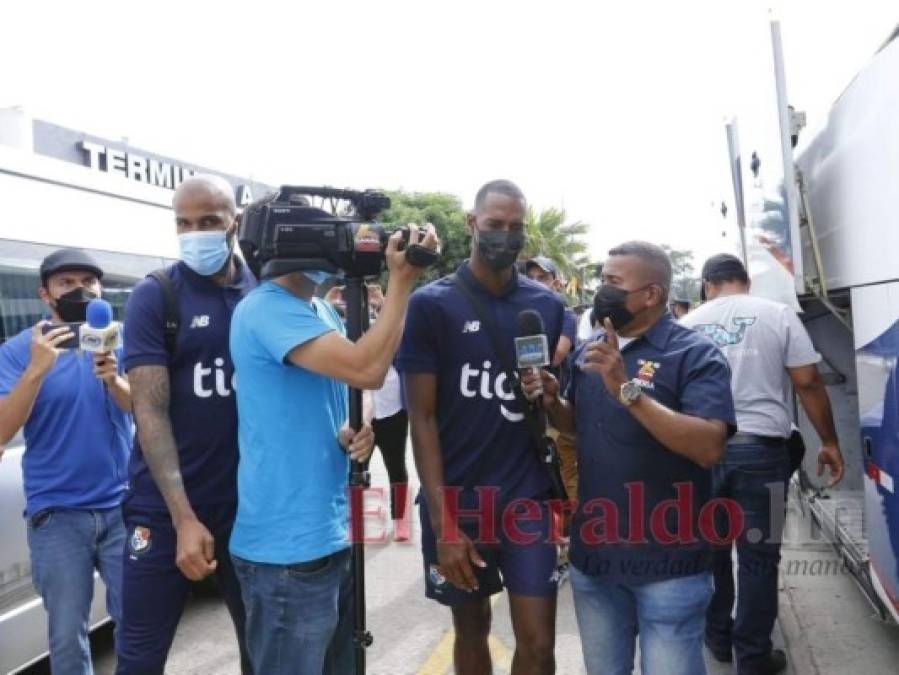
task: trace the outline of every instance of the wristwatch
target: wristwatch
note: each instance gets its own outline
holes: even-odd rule
[[[626,407],[633,405],[639,398],[642,394],[642,388],[633,380],[628,380],[620,386],[619,395],[619,402]]]

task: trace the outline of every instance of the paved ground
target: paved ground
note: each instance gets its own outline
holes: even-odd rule
[[[849,576],[841,572],[831,549],[824,542],[809,542],[810,536],[802,536],[802,542],[785,546],[785,571],[782,577],[781,610],[782,622],[775,632],[775,644],[787,647],[792,665],[788,672],[798,675],[896,674],[899,661],[899,628],[881,623]],[[373,545],[367,550],[368,620],[376,641],[370,651],[368,672],[374,675],[442,675],[451,671],[452,637],[448,612],[424,599],[420,556],[417,543]],[[227,613],[216,597],[202,593],[193,598],[180,626],[166,671],[172,675],[212,675],[238,673],[237,654]],[[559,674],[574,675],[584,672],[570,589],[566,583],[560,594],[556,652]],[[491,642],[497,674],[508,674],[514,645],[505,596],[497,596],[494,609],[495,625]],[[109,675],[115,670],[109,634],[101,632],[95,641],[96,675]],[[377,457],[372,467],[374,485],[386,485],[386,475]],[[710,675],[723,675],[731,671],[727,666],[709,662]],[[793,513],[790,526],[808,531],[808,523]],[[47,672],[45,665],[29,671],[29,675]],[[789,561],[800,561],[790,571],[786,572]]]

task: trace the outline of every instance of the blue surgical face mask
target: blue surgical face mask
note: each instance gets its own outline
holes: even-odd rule
[[[322,284],[329,279],[333,275],[329,272],[317,270],[308,270],[301,273],[308,278],[313,284],[317,286]]]
[[[180,259],[199,275],[204,276],[212,276],[223,268],[231,253],[227,240],[227,233],[223,231],[199,231],[178,235],[180,252]]]

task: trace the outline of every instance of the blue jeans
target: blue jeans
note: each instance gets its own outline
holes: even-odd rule
[[[729,445],[724,460],[714,468],[714,496],[732,499],[739,505],[744,518],[743,529],[735,541],[738,561],[738,593],[735,618],[731,617],[735,599],[731,546],[716,550],[714,564],[715,592],[707,614],[706,641],[715,652],[728,653],[734,648],[738,673],[752,666],[753,661],[765,657],[772,649],[771,635],[778,612],[778,571],[787,484],[790,466],[789,454],[785,446],[748,445]],[[717,525],[719,537],[728,530],[720,521]]]
[[[101,510],[44,510],[28,519],[27,534],[32,566],[32,578],[35,588],[42,598],[48,617],[51,671],[56,675],[93,674],[88,637],[90,612],[94,586],[94,569],[98,570],[106,588],[107,611],[117,626],[120,620],[122,567],[121,552],[124,545],[125,533],[120,511],[118,507]]]
[[[589,576],[572,567],[570,577],[586,669],[589,675],[627,675],[633,672],[636,640],[639,634],[641,657],[641,672],[651,675],[702,675],[706,673],[702,645],[706,609],[713,590],[711,574],[707,573],[642,584],[628,585],[605,581],[601,577]]]
[[[353,633],[354,629],[352,580],[349,548],[319,559],[288,565],[256,563],[232,556],[246,611],[246,642],[254,672],[269,675],[353,675],[354,669]]]

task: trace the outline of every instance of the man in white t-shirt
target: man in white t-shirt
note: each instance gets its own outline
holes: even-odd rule
[[[829,398],[816,366],[820,358],[796,313],[786,305],[749,295],[750,284],[744,264],[733,255],[721,254],[708,259],[702,270],[702,292],[704,304],[681,319],[681,323],[707,335],[720,347],[730,363],[738,432],[729,440],[724,460],[714,470],[716,496],[732,499],[740,506],[744,520],[741,532],[729,532],[735,539],[739,564],[736,616],[731,618],[735,596],[730,545],[716,552],[715,593],[707,613],[706,644],[719,661],[731,661],[735,653],[739,675],[780,672],[787,665],[784,651],[772,649],[771,635],[778,609],[777,583],[782,527],[783,513],[790,463],[786,442],[791,435],[793,388],[822,442],[818,455],[818,476],[822,475],[825,464],[830,468],[832,487],[843,477],[843,462],[834,427]]]

